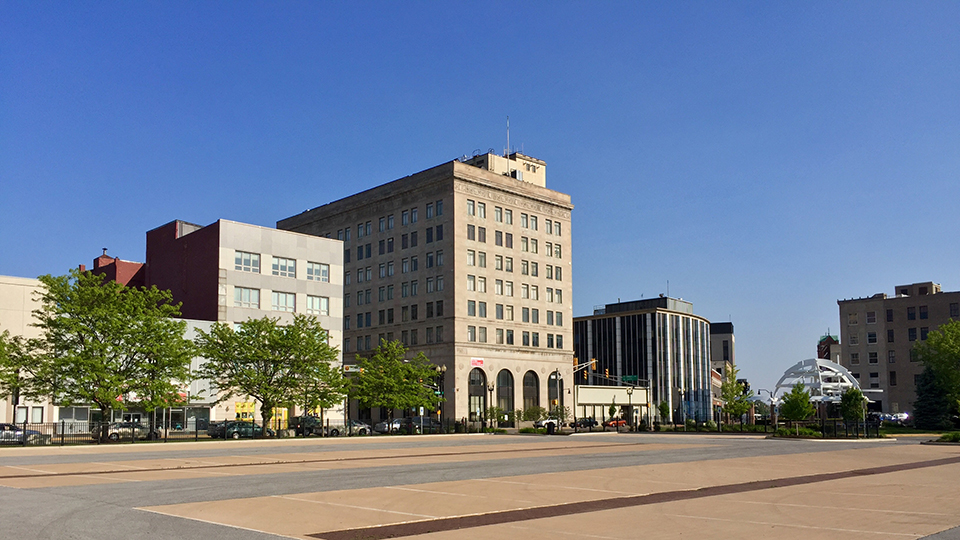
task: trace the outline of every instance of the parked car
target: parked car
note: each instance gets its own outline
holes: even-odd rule
[[[24,431],[23,427],[15,424],[2,423],[0,426],[0,443],[5,444],[21,444],[25,442],[29,444],[38,442],[42,436],[39,431],[31,429]]]
[[[354,420],[349,420],[346,425],[330,426],[328,435],[332,437],[336,437],[343,434],[350,435],[368,435],[373,433],[374,429],[368,424]]]
[[[321,420],[318,416],[308,415],[303,416],[295,416],[288,419],[288,428],[294,430],[298,436],[323,435],[323,426]]]
[[[598,426],[600,424],[593,418],[580,418],[570,424],[570,428],[571,427],[583,429],[591,429]]]
[[[559,423],[557,419],[551,418],[544,419],[538,420],[534,422],[534,427],[539,428],[546,428],[548,424],[552,424],[555,429],[559,427]]]
[[[156,439],[160,437],[159,431],[155,430],[151,431],[149,427],[136,422],[114,422],[106,425],[102,424],[96,426],[91,429],[91,435],[94,440],[101,439],[104,429],[106,430],[107,438],[112,441],[125,440],[130,440],[134,437],[141,440],[150,439]]]
[[[400,430],[401,424],[401,419],[395,419],[391,421],[385,421],[379,422],[375,425],[373,429],[378,433],[384,434],[389,433],[396,433]]]
[[[624,419],[611,419],[603,423],[603,427],[605,428],[609,427],[614,428],[623,427],[627,426],[627,421]]]
[[[213,438],[230,438],[234,439],[247,438],[273,437],[276,433],[271,429],[264,430],[261,426],[252,422],[246,421],[232,421],[224,423],[211,423],[206,433]]]
[[[442,424],[435,418],[424,416],[416,416],[414,417],[406,417],[402,419],[399,431],[405,434],[442,433]]]

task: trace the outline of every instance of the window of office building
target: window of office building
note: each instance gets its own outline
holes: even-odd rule
[[[471,342],[475,342],[476,340],[476,327],[474,326],[468,326],[467,329],[467,333],[468,341]]]
[[[868,352],[868,362],[871,364],[878,364],[878,353],[876,352]]]
[[[486,213],[485,209],[486,209],[485,203],[481,202],[479,202],[478,201],[476,211],[477,209],[477,217],[485,219],[486,217]]]
[[[295,312],[295,294],[275,291],[272,294],[272,308],[274,311]]]
[[[308,295],[307,300],[306,313],[309,314],[327,316],[329,315],[329,298],[318,296]]]
[[[908,331],[908,341],[916,341],[917,337],[917,329],[915,328],[909,328]]]
[[[928,307],[926,306],[920,306],[919,309],[919,315],[921,320],[928,319]]]
[[[894,310],[892,309],[887,309],[886,312],[886,322],[893,322],[893,318]]]
[[[949,303],[949,316],[952,318],[960,318],[960,303]]]
[[[858,353],[850,353],[849,356],[851,365],[858,365],[860,362]]]
[[[907,310],[907,319],[910,320],[916,320],[916,308],[914,307],[908,307]]]
[[[866,323],[869,324],[875,324],[877,321],[876,312],[874,311],[870,311],[866,312]]]
[[[895,351],[893,350],[889,350],[888,353],[888,362],[890,363],[894,363],[896,362],[896,358]]]
[[[895,334],[893,329],[888,329],[887,332],[887,342],[892,344],[895,340],[894,336]]]
[[[466,205],[467,211],[467,215],[473,216],[476,215],[476,205],[475,201],[471,200],[468,199]]]
[[[259,309],[260,305],[260,290],[256,289],[239,287],[234,287],[235,298],[234,307],[241,307]]]
[[[329,265],[327,264],[312,262],[307,262],[307,280],[312,280],[324,282],[329,282]]]
[[[236,251],[235,256],[235,270],[248,272],[259,273],[260,271],[260,255],[256,253],[245,252],[241,251]]]
[[[296,277],[296,261],[293,259],[278,257],[273,257],[272,272],[273,275],[285,277]]]
[[[920,328],[920,339],[922,340],[926,340],[928,335],[929,330],[928,327],[924,327]]]
[[[868,332],[867,335],[867,343],[870,344],[876,344],[877,342],[877,336],[876,332]]]

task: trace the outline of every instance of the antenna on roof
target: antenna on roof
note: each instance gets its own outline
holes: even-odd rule
[[[107,252],[107,248],[105,247],[103,248],[102,249],[102,253],[103,251],[102,255],[105,256],[106,256]]]
[[[507,149],[504,157],[508,157],[510,152],[510,143],[509,122],[509,116],[507,116],[506,123],[507,146]]]

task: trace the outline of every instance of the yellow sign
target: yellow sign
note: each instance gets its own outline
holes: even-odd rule
[[[253,402],[235,402],[235,408],[236,420],[249,421],[254,421],[255,403]]]

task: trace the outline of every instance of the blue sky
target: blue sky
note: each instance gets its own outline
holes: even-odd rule
[[[2,2],[0,15],[0,274],[31,277],[89,263],[104,248],[124,259],[143,260],[145,231],[177,218],[207,225],[220,217],[274,227],[276,220],[481,149],[505,149],[505,118],[511,116],[511,145],[548,162],[548,186],[573,196],[573,298],[575,315],[590,314],[594,305],[666,293],[692,301],[697,314],[736,325],[738,365],[755,386],[770,388],[787,366],[814,355],[819,336],[838,329],[837,299],[889,292],[898,284],[934,280],[948,290],[960,290],[960,256],[954,234],[960,224],[960,4],[949,2],[607,2],[470,3],[466,2],[176,2]]]

